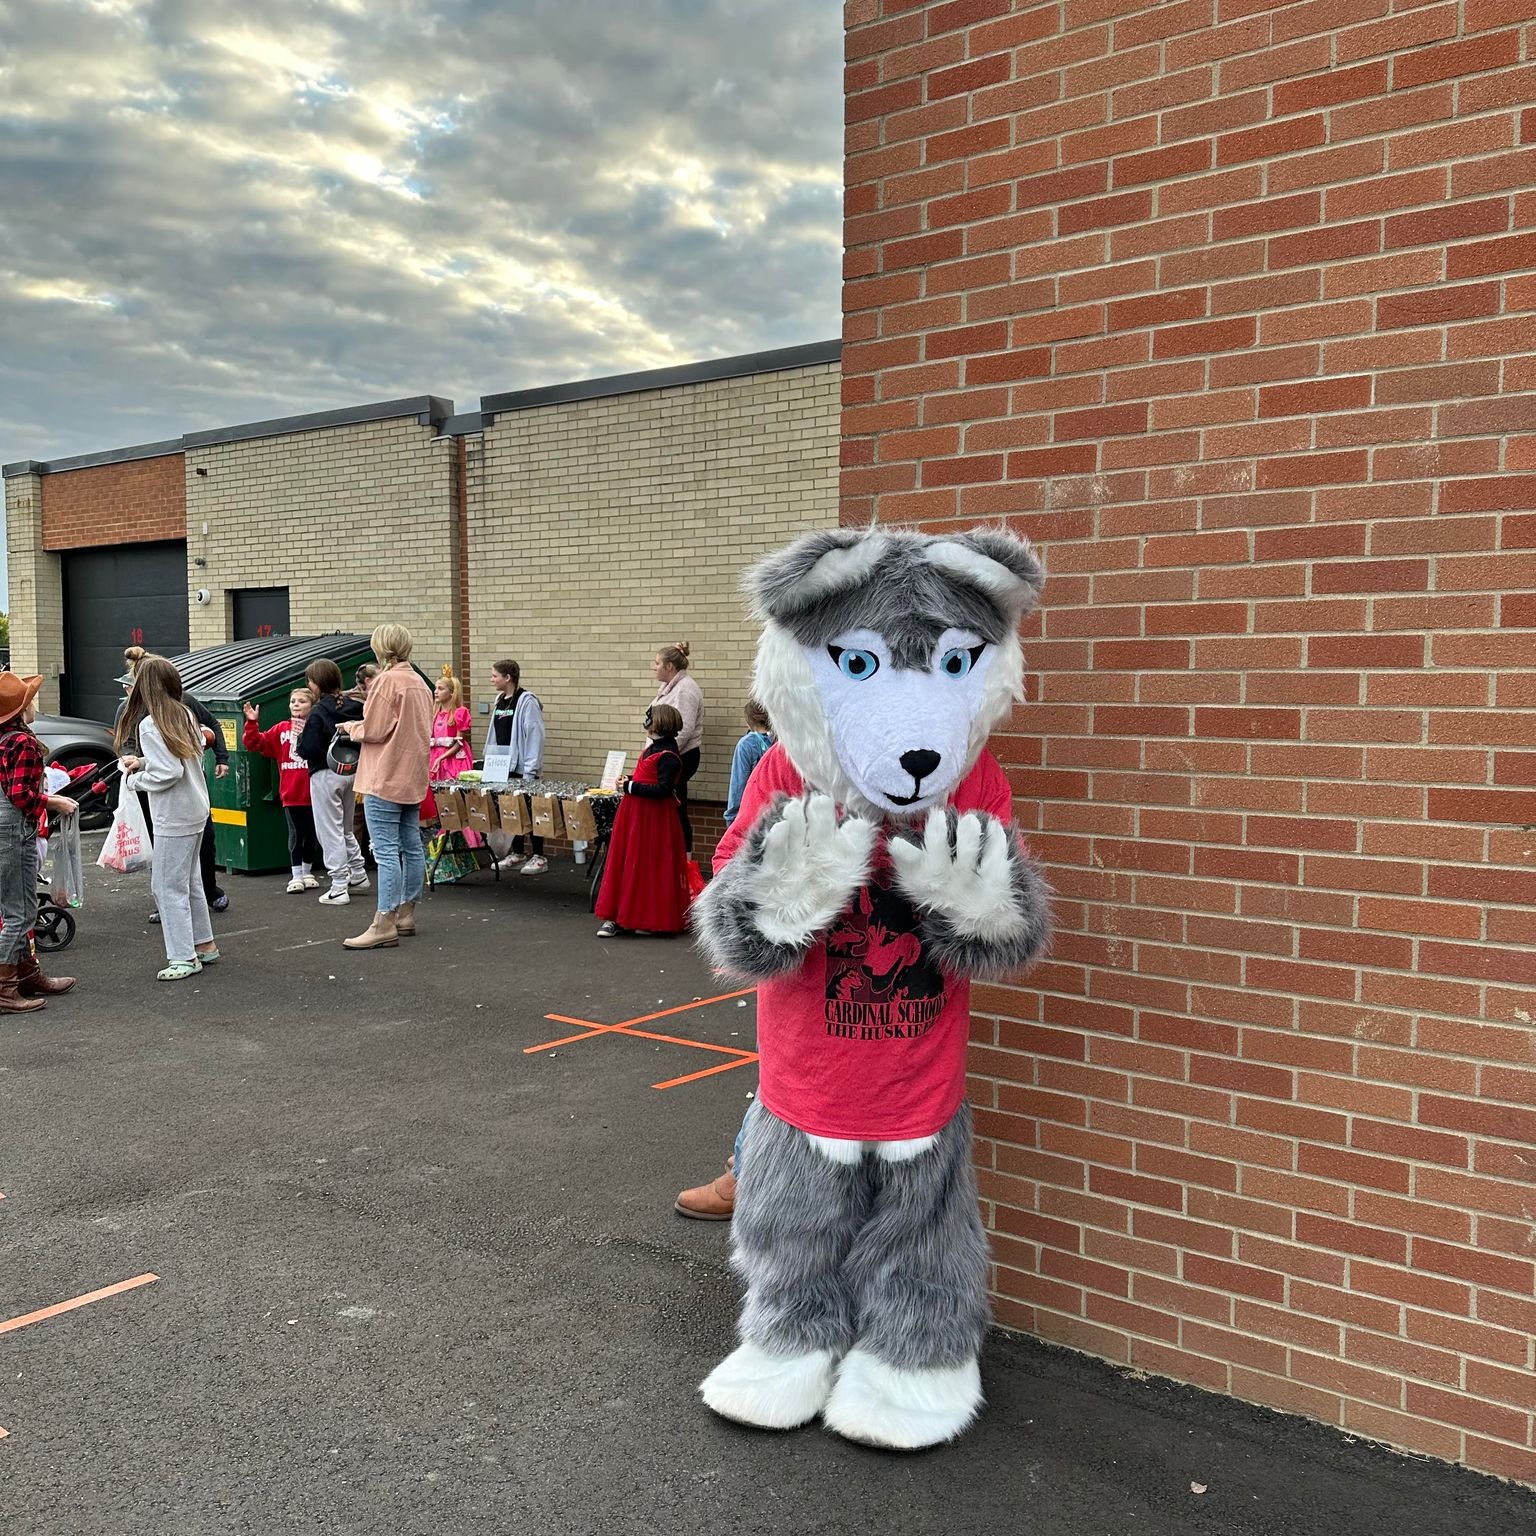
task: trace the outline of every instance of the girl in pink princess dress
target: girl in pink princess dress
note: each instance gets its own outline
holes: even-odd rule
[[[469,743],[473,724],[471,713],[464,703],[462,684],[449,666],[445,666],[433,692],[436,710],[430,743],[429,764],[429,782],[440,784],[454,780],[461,772],[474,770],[474,757]],[[424,822],[438,817],[435,799],[430,789],[420,812]],[[469,847],[480,846],[481,834],[466,830],[463,835]]]

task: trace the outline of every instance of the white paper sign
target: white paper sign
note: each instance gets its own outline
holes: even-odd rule
[[[600,788],[611,791],[616,790],[624,770],[627,754],[622,749],[607,753]]]
[[[486,752],[483,763],[482,776],[484,782],[495,783],[504,783],[510,781],[511,759],[511,744],[505,746],[493,745]]]

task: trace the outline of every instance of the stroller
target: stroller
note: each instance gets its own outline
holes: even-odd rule
[[[76,917],[69,907],[55,900],[52,883],[39,881],[37,912],[33,932],[34,942],[39,953],[55,953],[68,947],[74,940],[77,930]],[[81,781],[97,773],[98,764],[86,763],[68,771],[67,778],[55,793],[64,793],[73,788],[85,788]],[[103,797],[109,789],[112,778],[120,775],[118,764],[111,764],[88,786],[93,794]]]

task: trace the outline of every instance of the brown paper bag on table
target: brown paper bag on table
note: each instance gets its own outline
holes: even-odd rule
[[[583,797],[573,797],[562,800],[562,811],[567,838],[573,842],[593,843],[597,838],[597,828],[595,818],[589,801]]]
[[[532,823],[531,829],[533,834],[548,839],[561,839],[564,833],[564,823],[560,800],[556,796],[542,795],[530,796]]]
[[[527,796],[516,791],[505,791],[496,793],[501,832],[514,836],[527,835],[532,829],[531,817]]]
[[[484,788],[463,790],[464,818],[469,829],[486,835],[501,828],[495,796]]]
[[[438,811],[439,824],[445,832],[458,832],[466,829],[466,813],[465,798],[462,791],[454,788],[438,788],[433,791]]]

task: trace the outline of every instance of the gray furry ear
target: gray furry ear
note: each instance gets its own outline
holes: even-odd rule
[[[956,578],[979,587],[1012,614],[1015,623],[1030,612],[1039,600],[1045,577],[1044,568],[1029,542],[1000,528],[984,527],[936,539],[924,549],[924,559]]]
[[[785,548],[765,558],[747,572],[743,582],[759,618],[783,621],[833,593],[855,588],[865,580],[891,542],[886,534],[876,530],[838,529],[805,534]]]

